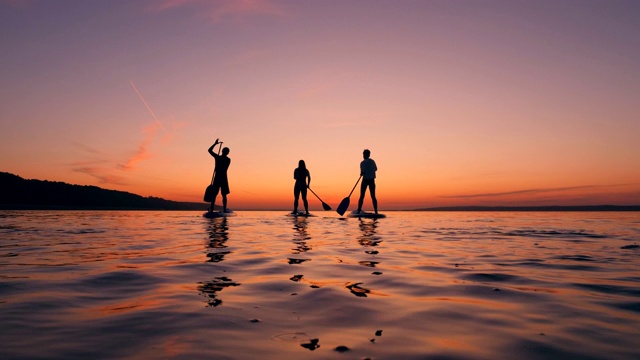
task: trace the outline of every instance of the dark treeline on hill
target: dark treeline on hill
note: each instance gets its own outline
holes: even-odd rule
[[[37,180],[26,180],[19,176],[4,172],[0,172],[0,209],[109,209],[164,210],[201,210],[206,209],[207,205],[203,203],[177,202],[155,197],[145,197],[127,192],[103,189],[95,186],[74,185],[61,182],[56,182]]]

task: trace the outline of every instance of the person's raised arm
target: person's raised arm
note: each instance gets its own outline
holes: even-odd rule
[[[208,149],[208,151],[214,158],[218,156],[217,155],[213,150],[214,147],[219,143],[219,139],[216,139],[216,140],[212,146]]]

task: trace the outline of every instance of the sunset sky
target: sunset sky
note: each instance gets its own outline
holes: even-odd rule
[[[419,1],[135,0],[94,1],[0,0],[0,170],[28,178],[97,186],[180,201],[201,201],[215,162],[206,151],[217,137],[231,150],[229,207],[236,209],[289,208],[293,200],[293,169],[304,158],[312,176],[311,188],[334,208],[349,192],[358,178],[363,149],[368,148],[378,167],[378,199],[381,210],[460,205],[553,205],[640,204],[640,1],[592,0]],[[309,193],[312,208],[321,209],[320,203]]]

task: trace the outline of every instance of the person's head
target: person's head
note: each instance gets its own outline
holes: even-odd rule
[[[304,161],[305,160],[299,160],[299,164],[298,167],[302,169],[306,169],[306,165]]]
[[[366,149],[363,152],[363,157],[364,159],[368,159],[370,156],[370,150]]]
[[[228,147],[224,147],[222,150],[222,155],[226,155],[225,156],[229,154],[230,151]]]

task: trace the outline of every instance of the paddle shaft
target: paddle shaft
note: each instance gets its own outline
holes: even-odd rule
[[[309,190],[310,191],[318,198],[318,201],[319,199],[322,203],[323,202],[317,194],[309,187],[307,187]]]
[[[216,171],[215,166],[214,164],[214,169],[212,177],[211,184],[213,184],[215,176]],[[221,150],[223,142],[219,142],[220,146],[218,151],[218,155],[220,155]]]
[[[322,204],[324,209],[326,210],[330,210],[332,208],[322,200],[309,186],[308,188],[318,199]]]
[[[216,168],[214,164],[214,168],[212,176],[211,185],[213,185],[215,177],[216,172]],[[214,211],[215,202],[211,201],[211,205],[209,211]],[[222,147],[222,142],[217,143],[220,145],[219,148],[217,156],[218,155],[219,157]],[[217,159],[216,160],[217,162]]]
[[[352,189],[348,197],[350,198],[350,197],[357,186],[359,182],[362,178],[362,174],[358,179],[356,183]]]

